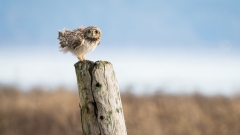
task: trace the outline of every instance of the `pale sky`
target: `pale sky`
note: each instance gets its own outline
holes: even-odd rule
[[[115,0],[95,1],[65,0],[51,1],[43,0],[39,1],[16,0],[0,1],[0,83],[5,84],[17,84],[25,88],[38,85],[43,86],[63,86],[76,88],[76,80],[73,65],[78,60],[70,54],[63,55],[58,50],[57,31],[64,28],[70,29],[74,29],[82,25],[87,26],[94,25],[99,26],[103,33],[100,45],[94,51],[87,55],[87,59],[94,61],[99,60],[105,60],[113,63],[121,90],[130,85],[135,86],[135,91],[140,93],[145,92],[153,92],[157,89],[162,89],[166,92],[175,93],[192,93],[196,91],[206,94],[222,94],[229,95],[234,94],[240,91],[240,11],[239,7],[240,1],[234,0],[198,0],[194,1],[186,0],[179,1],[175,0],[171,1],[126,1]]]

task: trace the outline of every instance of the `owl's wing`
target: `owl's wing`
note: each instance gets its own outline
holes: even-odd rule
[[[64,32],[59,31],[58,36],[58,38],[60,42],[59,45],[60,43],[60,48],[63,48],[67,46],[66,38]]]
[[[84,39],[84,27],[80,27],[80,28],[73,30],[74,31],[64,29],[64,31],[63,32],[59,31],[59,35],[58,39],[60,40],[60,47],[63,48],[68,47],[74,50],[75,49],[82,45],[83,45]]]
[[[75,35],[71,35],[70,37],[69,35],[68,42],[68,47],[72,49],[75,49],[83,45],[84,39],[82,36]]]

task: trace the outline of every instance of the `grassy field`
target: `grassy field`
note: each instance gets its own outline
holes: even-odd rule
[[[240,135],[240,96],[237,96],[229,98],[218,96],[207,97],[197,94],[189,96],[185,95],[178,96],[161,94],[136,96],[136,95],[129,93],[121,93],[125,118],[127,127],[128,135]],[[11,87],[2,87],[0,89],[0,134],[3,135],[81,135],[82,133],[78,106],[79,102],[77,90],[74,92],[61,88],[54,90],[48,91],[37,88],[27,92],[23,92]]]

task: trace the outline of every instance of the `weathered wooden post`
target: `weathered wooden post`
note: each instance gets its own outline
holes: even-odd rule
[[[113,68],[112,64],[106,61],[100,61],[94,62],[85,60],[87,61],[80,61],[75,64],[75,68],[77,77],[78,86],[80,102],[80,106],[82,126],[83,134],[86,135],[127,135],[127,131],[126,129],[122,106],[119,89]]]

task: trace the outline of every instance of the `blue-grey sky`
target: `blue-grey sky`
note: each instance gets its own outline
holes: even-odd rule
[[[240,40],[240,8],[239,10],[240,1],[236,0],[201,0],[194,1],[188,0],[176,1],[178,0],[168,1],[157,0],[147,1],[132,1],[108,0],[102,1],[72,0],[68,1],[64,0],[52,1],[43,0],[35,1],[24,0],[20,1],[16,0],[10,0],[6,1],[2,0],[0,3],[0,14],[1,18],[0,27],[1,32],[0,39],[3,44],[32,44],[36,43],[41,44],[57,43],[56,36],[58,30],[64,28],[73,29],[82,25],[86,26],[93,25],[99,26],[103,32],[103,43],[111,44],[114,45],[115,43],[124,44],[129,43],[129,42],[144,46],[152,46],[181,45],[181,47],[188,47],[196,45],[196,43],[210,43],[208,44],[200,44],[209,47],[215,45],[223,40],[231,42],[233,47],[238,47]]]
[[[0,82],[9,83],[19,80],[25,80],[25,82],[19,81],[19,83],[29,86],[34,84],[49,85],[49,84],[66,85],[71,83],[62,83],[67,80],[59,80],[55,78],[45,82],[41,83],[39,78],[44,78],[43,73],[53,71],[59,73],[53,67],[57,65],[63,67],[69,64],[76,62],[76,58],[70,55],[63,55],[58,52],[58,48],[57,31],[64,28],[70,29],[74,29],[82,25],[87,26],[93,25],[98,26],[102,30],[103,36],[101,40],[101,44],[95,51],[86,57],[91,60],[107,60],[113,63],[119,76],[119,83],[123,86],[145,82],[147,87],[151,86],[169,89],[174,86],[173,91],[177,91],[181,89],[202,89],[211,90],[215,93],[223,91],[236,89],[240,88],[240,77],[235,74],[240,74],[240,1],[238,0],[171,0],[167,1],[157,0],[146,1],[110,0],[99,1],[93,0],[60,0],[56,1],[38,0],[34,1],[26,0],[0,0],[0,64],[6,66],[1,66]],[[33,66],[39,64],[47,65],[49,69],[34,71],[30,75],[24,76],[25,65],[28,64]],[[149,68],[153,73],[146,73],[141,76],[137,73]],[[222,82],[229,80],[228,84],[221,86]],[[69,77],[71,79],[74,75],[73,71]],[[185,78],[185,82],[181,84],[182,79]],[[210,74],[216,72],[214,76]],[[72,80],[72,85],[76,84]],[[146,67],[142,65],[151,65]],[[203,69],[199,68],[203,65]],[[190,78],[188,74],[192,74]]]

